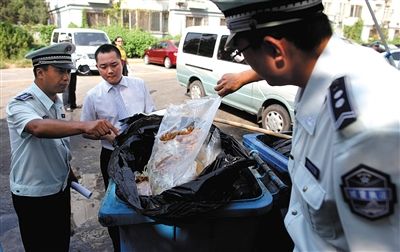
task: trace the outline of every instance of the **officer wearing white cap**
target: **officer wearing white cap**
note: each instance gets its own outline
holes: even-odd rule
[[[77,180],[70,167],[71,156],[70,151],[69,136],[85,133],[99,138],[113,131],[116,135],[119,131],[106,120],[101,120],[86,122],[67,121],[62,103],[56,93],[62,93],[70,81],[70,71],[74,66],[71,60],[71,54],[75,49],[74,45],[69,43],[62,43],[40,49],[26,55],[27,59],[32,59],[35,79],[31,86],[15,97],[8,103],[6,111],[11,145],[11,163],[10,182],[13,204],[18,217],[20,231],[25,251],[68,251],[70,238],[70,220],[71,214],[69,180]]]
[[[32,63],[34,67],[42,65],[52,65],[59,68],[68,69],[73,69],[74,67],[73,63],[71,59],[71,55],[75,50],[75,45],[68,43],[58,43],[60,44],[55,44],[51,46],[42,48],[27,54],[25,57],[28,59],[32,59]]]
[[[296,85],[300,88],[296,98],[292,146],[288,169],[293,184],[288,212],[285,218],[285,225],[294,242],[296,251],[400,251],[400,213],[398,199],[400,192],[400,100],[397,96],[400,92],[400,72],[385,62],[383,58],[369,49],[350,44],[333,35],[328,18],[322,13],[323,7],[320,0],[212,0],[226,16],[227,25],[232,33],[228,46],[236,47],[253,69],[240,74],[230,74],[222,77],[215,89],[223,96],[238,89],[250,81],[265,79],[271,85]]]

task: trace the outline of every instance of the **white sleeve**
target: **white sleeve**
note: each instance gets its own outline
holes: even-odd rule
[[[43,119],[42,116],[45,116],[39,114],[28,102],[22,101],[12,100],[7,107],[6,112],[8,116],[7,120],[10,126],[10,127],[14,127],[20,136],[22,137],[26,136],[27,132],[24,132],[26,125],[31,121],[35,119]]]
[[[399,122],[392,125],[387,125],[382,129],[360,133],[340,144],[339,153],[335,154],[334,164],[335,170],[335,184],[336,202],[339,214],[350,251],[400,251],[400,215],[398,199],[400,195],[400,141]]]
[[[145,82],[143,82],[144,92],[144,97],[145,97],[144,101],[145,109],[144,113],[150,113],[156,110],[154,103],[147,86]]]
[[[81,121],[91,121],[99,119],[97,118],[94,104],[92,96],[88,94],[88,95],[85,96],[82,108],[81,117]]]

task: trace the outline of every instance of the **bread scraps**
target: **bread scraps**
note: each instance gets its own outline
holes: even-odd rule
[[[187,135],[191,133],[194,129],[194,127],[192,126],[188,126],[188,127],[181,130],[179,130],[168,132],[162,135],[160,138],[161,141],[168,141],[174,139],[176,136],[181,135]]]

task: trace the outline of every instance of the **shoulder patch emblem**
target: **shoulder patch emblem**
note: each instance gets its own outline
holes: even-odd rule
[[[370,220],[376,220],[393,214],[394,204],[397,200],[395,185],[391,183],[390,176],[382,172],[362,164],[342,176],[342,183],[341,187],[344,199],[349,204],[351,211],[355,214]]]
[[[17,100],[22,101],[23,101],[33,98],[33,95],[29,93],[23,93],[18,96],[14,98]]]
[[[356,120],[356,114],[353,108],[349,98],[348,92],[346,88],[345,77],[340,77],[332,82],[331,86],[329,88],[329,98],[331,106],[330,107],[335,125],[334,125],[337,130],[341,130]]]

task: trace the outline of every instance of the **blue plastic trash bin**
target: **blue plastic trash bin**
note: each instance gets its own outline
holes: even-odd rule
[[[120,233],[121,251],[246,251],[285,250],[286,244],[281,244],[280,237],[288,238],[279,212],[272,211],[273,198],[261,181],[257,169],[251,169],[261,193],[255,198],[237,200],[233,201],[223,208],[212,212],[205,217],[191,217],[183,221],[167,221],[160,219],[153,219],[140,214],[115,195],[116,184],[111,180],[107,191],[99,209],[99,221],[104,226],[118,226]],[[277,244],[271,246],[273,242]]]
[[[287,168],[288,164],[288,158],[282,154],[275,150],[270,146],[262,141],[262,136],[265,134],[247,134],[243,136],[243,144],[249,151],[253,150],[257,150],[260,156],[263,160],[265,162],[269,165],[276,169],[279,173],[289,173]]]
[[[256,133],[257,134],[247,134],[243,136],[243,144],[248,151],[257,151],[258,155],[261,159],[274,173],[286,187],[284,189],[276,187],[275,191],[270,189],[274,199],[274,210],[279,209],[283,216],[285,216],[287,212],[290,200],[291,181],[288,170],[288,157],[290,153],[291,145],[291,141],[268,135]],[[263,181],[267,184],[267,188],[272,188],[269,186],[272,180],[268,179]],[[292,243],[290,238],[288,242]]]

